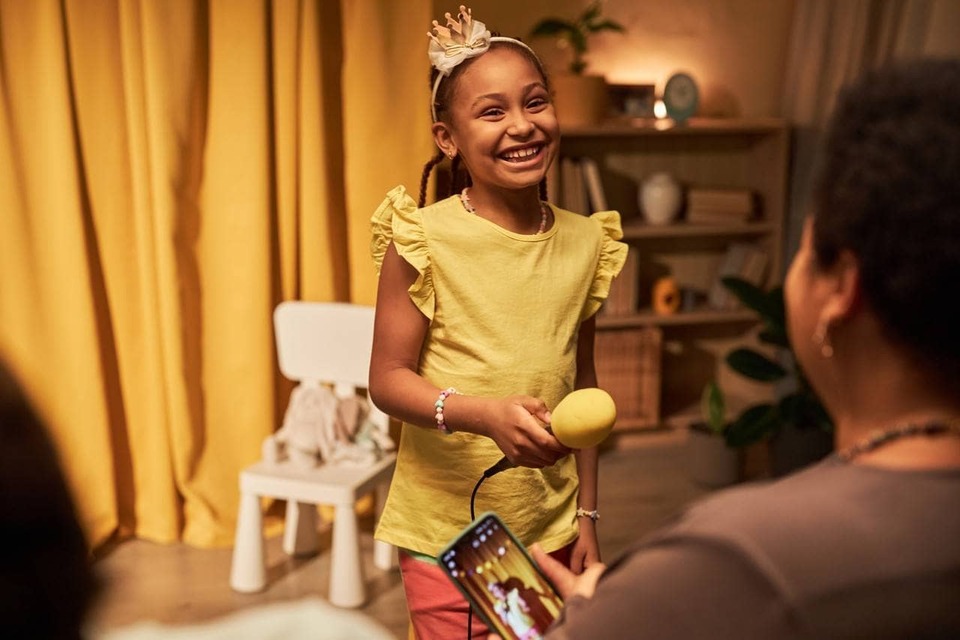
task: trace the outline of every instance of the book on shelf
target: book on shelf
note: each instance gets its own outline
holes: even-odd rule
[[[762,284],[768,261],[767,251],[753,243],[734,242],[729,245],[722,259],[718,268],[717,276],[708,293],[708,303],[711,308],[719,310],[736,310],[739,306],[739,302],[736,298],[723,284],[721,280],[725,277],[737,277],[757,286]]]
[[[563,207],[576,213],[589,214],[589,199],[587,193],[581,165],[575,158],[561,158],[561,174],[563,202]]]
[[[729,224],[749,221],[753,218],[756,211],[755,194],[749,189],[717,188],[699,188],[695,187],[688,189],[686,196],[686,218],[688,222],[703,224]]]
[[[583,158],[580,162],[590,204],[590,212],[603,211],[608,210],[608,205],[606,196],[600,175],[599,167],[596,161],[591,158]]]
[[[558,157],[550,166],[547,172],[546,178],[547,182],[547,201],[559,206],[563,206],[561,188],[561,161]]]

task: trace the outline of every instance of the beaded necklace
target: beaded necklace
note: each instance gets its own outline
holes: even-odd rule
[[[877,449],[895,440],[911,437],[926,436],[941,434],[949,434],[960,438],[960,421],[954,420],[949,422],[933,422],[922,424],[916,424],[912,423],[873,433],[862,440],[848,447],[833,454],[833,458],[845,462],[849,462],[860,455]]]
[[[546,228],[548,217],[548,207],[545,202],[540,201],[541,218],[537,234],[543,234]],[[460,198],[465,210],[472,214],[477,214],[476,208],[470,203],[468,192],[468,187],[465,187],[460,194]]]

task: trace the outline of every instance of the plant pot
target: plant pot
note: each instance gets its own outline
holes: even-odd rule
[[[738,482],[740,478],[741,458],[740,450],[728,447],[722,436],[709,431],[705,425],[693,424],[689,430],[687,445],[687,464],[689,477],[698,484],[715,488],[727,486]]]
[[[598,125],[606,119],[608,112],[608,88],[604,77],[596,75],[582,75],[567,73],[558,73],[551,77],[557,116],[561,127],[580,127]]]

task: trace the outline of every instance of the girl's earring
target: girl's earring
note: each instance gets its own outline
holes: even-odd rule
[[[814,332],[812,339],[814,343],[820,350],[821,356],[825,359],[830,359],[835,352],[830,339],[830,325],[826,320],[821,320]]]

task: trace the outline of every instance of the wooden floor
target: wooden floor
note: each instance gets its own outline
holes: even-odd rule
[[[282,552],[280,536],[267,539],[268,588],[259,594],[238,594],[228,586],[231,549],[203,550],[180,545],[158,545],[143,541],[125,541],[96,563],[108,586],[93,616],[93,627],[110,631],[144,620],[177,625],[200,622],[259,605],[327,595],[330,538],[328,529],[323,535],[320,554],[307,558],[289,558]],[[681,507],[710,489],[695,484],[688,476],[685,465],[685,434],[668,433],[637,436],[629,443],[602,453],[600,468],[600,519],[598,528],[603,558],[609,561],[636,538],[665,521]],[[360,611],[376,620],[398,638],[406,638],[408,623],[401,580],[397,571],[384,572],[375,568],[371,561],[372,522],[363,522],[362,529],[369,599]]]

